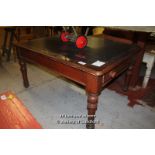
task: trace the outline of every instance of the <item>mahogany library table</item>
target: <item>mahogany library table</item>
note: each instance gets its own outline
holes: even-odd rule
[[[75,47],[75,43],[71,42],[63,43],[60,39],[56,37],[50,38],[41,38],[25,42],[26,43],[19,43],[15,44],[16,48],[23,80],[24,85],[26,88],[29,87],[29,82],[28,80],[26,63],[28,62],[41,65],[47,68],[60,74],[64,77],[84,86],[87,96],[87,101],[88,119],[86,124],[86,128],[95,128],[95,115],[97,108],[98,98],[103,88],[110,82],[124,72],[126,73],[124,81],[124,90],[127,90],[129,85],[132,74],[132,69],[133,67],[140,49],[137,45],[133,44],[129,41],[111,37],[107,37],[106,35],[101,37],[89,36],[88,39],[88,45],[83,49],[79,49]]]

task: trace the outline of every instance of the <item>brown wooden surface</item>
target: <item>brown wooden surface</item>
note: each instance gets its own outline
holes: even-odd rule
[[[51,70],[55,71],[65,77],[83,85],[85,87],[88,97],[88,102],[87,106],[88,112],[89,118],[88,116],[88,121],[93,121],[95,113],[97,109],[98,97],[103,87],[122,73],[127,70],[130,66],[134,64],[136,56],[138,53],[140,48],[136,45],[130,43],[132,42],[122,42],[114,40],[114,41],[107,39],[103,37],[102,38],[98,37],[88,37],[88,44],[86,48],[82,49],[77,49],[74,43],[70,42],[66,43],[61,42],[59,38],[43,38],[30,41],[26,42],[27,43],[16,44],[19,61],[23,78],[24,86],[27,87],[29,86],[29,83],[27,75],[26,62],[30,62],[36,64],[46,67]],[[106,63],[105,65],[98,67],[91,64],[98,60]],[[87,122],[87,128],[94,128],[94,123]],[[77,62],[82,61],[86,63],[86,65],[82,65]]]
[[[133,68],[133,73],[131,79],[130,85],[131,87],[135,87],[137,86],[140,72],[142,61],[145,50],[145,47],[147,43],[147,40],[149,36],[152,32],[155,32],[155,26],[108,26],[110,27],[106,27],[104,33],[109,35],[121,38],[125,38],[137,44],[141,49],[141,50],[137,56],[137,60]]]
[[[155,26],[109,26],[108,28],[115,30],[121,30],[130,31],[141,32],[145,32],[150,33],[151,32],[155,32]]]
[[[35,119],[32,115],[26,108],[23,103],[19,100],[15,94],[9,91],[1,94],[0,95],[0,129],[40,129],[41,127],[41,126]]]

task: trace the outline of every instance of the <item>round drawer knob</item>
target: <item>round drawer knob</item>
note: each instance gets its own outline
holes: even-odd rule
[[[110,77],[113,78],[116,76],[116,72],[115,71],[111,71],[109,74]]]

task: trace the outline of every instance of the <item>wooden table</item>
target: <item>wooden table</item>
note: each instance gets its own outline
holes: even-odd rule
[[[27,43],[20,43],[16,44],[18,57],[23,79],[24,86],[29,88],[29,80],[28,82],[26,63],[27,62],[38,64],[58,73],[65,77],[78,83],[84,86],[88,97],[87,101],[88,117],[88,121],[86,125],[87,128],[93,128],[95,127],[94,123],[94,119],[95,113],[97,109],[98,97],[102,90],[106,85],[108,83],[124,72],[128,70],[125,80],[125,85],[124,89],[127,89],[129,84],[132,73],[132,67],[134,64],[136,56],[139,51],[139,47],[127,41],[121,42],[113,41],[109,39],[102,37],[101,38],[97,37],[88,37],[88,44],[86,48],[82,49],[77,49],[74,43],[68,42],[70,43],[65,43],[61,42],[59,38],[42,38],[26,42]]]

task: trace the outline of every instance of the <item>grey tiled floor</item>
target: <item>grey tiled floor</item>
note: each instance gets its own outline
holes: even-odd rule
[[[86,109],[87,103],[86,105],[87,98],[84,90],[72,83],[51,72],[47,72],[46,70],[39,68],[29,64],[28,67],[28,74],[30,83],[30,87],[26,89],[23,87],[21,75],[19,69],[18,63],[12,62],[7,63],[4,60],[0,66],[0,93],[5,91],[10,90],[16,93],[19,98],[23,101],[25,105],[34,116],[40,123],[44,128],[80,128],[85,128],[85,124],[58,124],[58,121],[64,120],[68,121],[68,119],[63,119],[59,116],[63,114],[74,115],[86,115],[87,111]],[[96,118],[100,123],[96,125],[96,128],[155,128],[155,112],[147,107],[144,107],[137,105],[133,108],[127,106],[128,101],[127,97],[116,93],[116,92],[106,89],[100,94],[98,109],[96,114]],[[69,119],[70,121],[74,119]],[[76,121],[79,119],[75,119]]]

